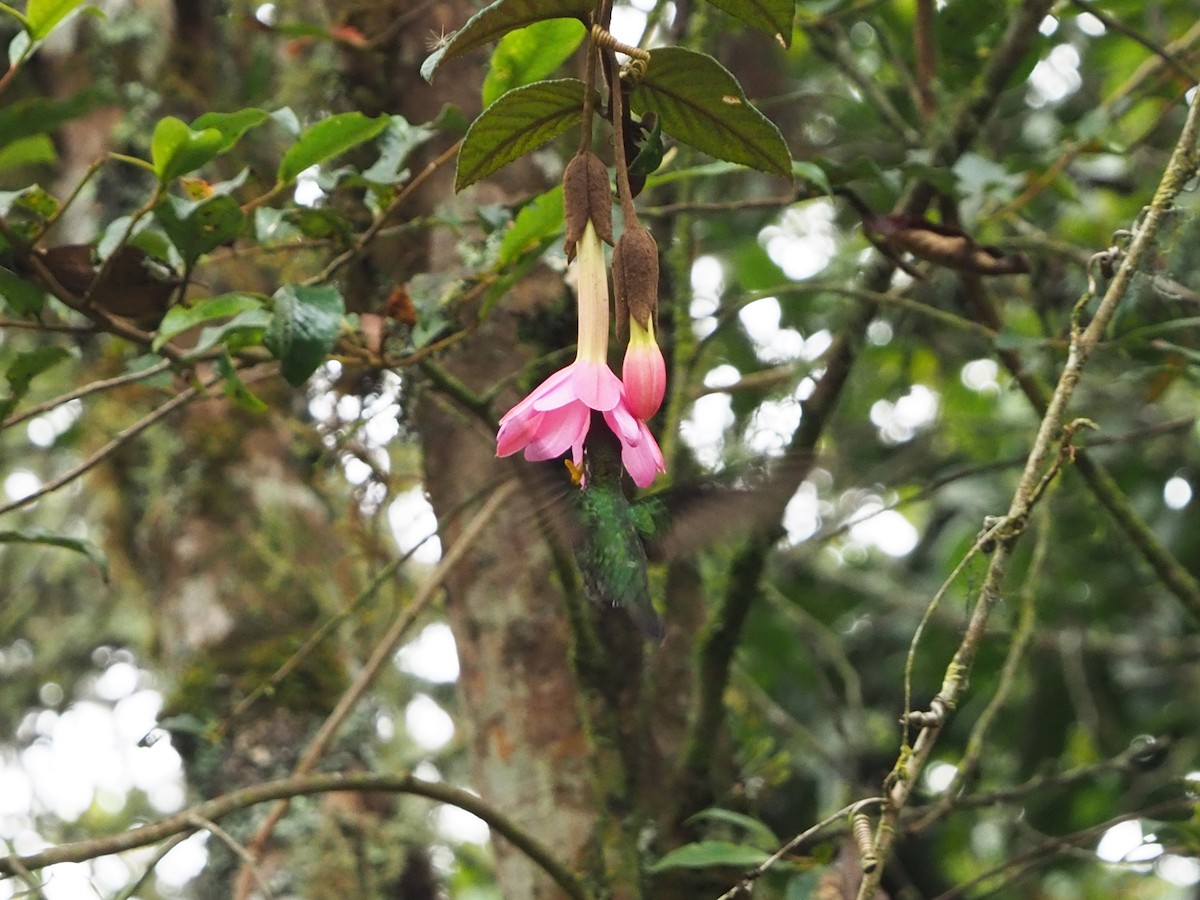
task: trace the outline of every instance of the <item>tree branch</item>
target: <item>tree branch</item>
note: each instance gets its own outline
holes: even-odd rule
[[[992,609],[998,601],[1004,576],[1024,523],[1037,496],[1044,472],[1063,428],[1067,408],[1087,362],[1154,241],[1163,220],[1181,190],[1196,171],[1198,159],[1197,139],[1200,134],[1200,104],[1192,104],[1183,130],[1154,197],[1122,263],[1099,304],[1091,321],[1084,327],[1081,320],[1086,304],[1094,298],[1087,292],[1077,305],[1070,351],[1001,528],[996,530],[996,545],[989,568],[962,641],[946,671],[941,689],[934,700],[932,718],[922,729],[911,748],[904,747],[893,771],[887,802],[875,837],[881,864],[863,879],[858,900],[874,897],[894,838],[897,822],[938,740],[947,712],[953,709],[966,689],[967,677],[979,650]],[[1025,12],[1040,5],[1041,0],[1026,5]]]
[[[342,791],[382,792],[413,794],[463,809],[479,817],[537,864],[574,900],[590,900],[590,896],[578,878],[556,859],[548,848],[501,813],[470,792],[443,783],[425,781],[411,775],[389,776],[356,773],[350,774],[331,773],[287,778],[244,788],[199,804],[173,816],[107,837],[59,845],[34,854],[0,857],[0,874],[12,875],[65,862],[80,862],[153,844],[178,834],[197,831],[205,820],[215,822],[236,811],[274,800],[288,800],[295,797]]]
[[[404,611],[391,626],[377,645],[355,680],[344,693],[333,710],[304,750],[293,772],[294,777],[305,775],[313,770],[347,717],[393,657],[400,642],[419,615],[431,604],[447,575],[456,567],[482,530],[508,499],[517,486],[518,481],[510,480],[499,486],[470,522]],[[248,844],[248,860],[260,859],[275,827],[286,811],[289,801],[286,796],[274,807]],[[249,892],[252,869],[250,863],[242,866],[234,896],[244,899]]]

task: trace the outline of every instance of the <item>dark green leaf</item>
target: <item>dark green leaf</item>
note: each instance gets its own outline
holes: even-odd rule
[[[498,40],[509,32],[544,20],[556,18],[577,18],[585,21],[595,4],[590,0],[498,0],[478,12],[448,39],[446,43],[426,60],[420,71],[426,80],[431,80],[441,62],[461,56],[476,48]]]
[[[288,149],[280,163],[276,180],[282,184],[290,183],[304,170],[334,157],[378,135],[388,126],[390,119],[384,116],[372,118],[356,111],[331,116],[316,123],[304,131],[293,146]]]
[[[65,99],[58,100],[43,96],[28,97],[8,104],[0,111],[0,144],[6,144],[29,136],[51,132],[66,122],[79,117],[92,110],[105,99],[105,93],[97,88],[86,88]]]
[[[482,88],[483,103],[486,107],[509,90],[540,80],[553,73],[577,48],[585,36],[586,30],[580,21],[572,19],[552,19],[541,21],[511,32],[504,37],[492,53],[489,70]]]
[[[290,209],[286,217],[288,222],[295,225],[304,236],[316,239],[324,239],[335,235],[347,240],[353,233],[348,220],[336,210],[326,207]]]
[[[344,314],[344,301],[337,287],[285,285],[273,294],[274,312],[265,337],[266,347],[281,361],[284,378],[295,387],[301,385],[325,359],[333,346]]]
[[[240,407],[250,412],[261,413],[266,411],[268,407],[259,397],[249,390],[241,379],[228,353],[219,356],[216,361],[216,366],[223,379],[223,386],[225,394]]]
[[[756,847],[770,851],[778,847],[781,842],[768,825],[753,817],[722,808],[713,807],[695,814],[688,819],[688,823],[699,821],[714,821],[730,825],[745,831],[747,839],[752,841]]]
[[[737,80],[713,58],[702,53],[677,47],[653,49],[647,73],[631,93],[630,104],[638,114],[656,113],[668,134],[713,156],[792,179],[792,159],[779,129],[750,104]]]
[[[38,185],[35,184],[17,191],[9,192],[0,192],[0,215],[7,216],[14,214],[27,213],[40,220],[45,220],[56,214],[60,206],[57,198]]]
[[[583,83],[575,78],[540,82],[510,91],[486,109],[469,129],[459,153],[455,185],[456,191],[465,188],[564,132],[579,121],[585,90]]]
[[[756,29],[781,40],[785,47],[790,46],[792,35],[795,10],[795,0],[708,0],[712,4]]]
[[[651,873],[678,868],[706,868],[716,866],[747,868],[758,865],[768,858],[769,854],[757,848],[723,841],[703,841],[678,847],[648,868]]]
[[[230,195],[218,195],[202,201],[193,201],[173,196],[169,197],[155,208],[155,215],[174,245],[189,264],[194,263],[199,257],[232,240],[239,234],[245,221],[245,216],[236,200]]]
[[[8,397],[0,397],[0,419],[6,418],[26,394],[34,378],[60,362],[70,357],[69,351],[64,348],[56,346],[44,346],[17,355],[9,365],[5,373],[8,384]]]
[[[103,580],[107,583],[109,576],[107,556],[99,547],[90,541],[56,534],[40,529],[27,529],[18,531],[0,531],[0,543],[19,543],[48,545],[70,550],[84,555],[100,569]]]
[[[0,268],[0,296],[6,308],[16,315],[25,316],[34,315],[41,311],[45,300],[45,293],[41,288],[6,269]]]
[[[246,293],[230,293],[202,299],[189,306],[175,306],[168,311],[160,324],[153,347],[156,351],[168,340],[198,325],[217,319],[232,318],[248,310],[265,310],[265,297]]]
[[[199,168],[219,154],[225,138],[215,127],[195,132],[178,118],[169,116],[159,121],[155,128],[151,142],[151,154],[152,166],[161,183],[165,183]]]
[[[190,127],[195,131],[214,129],[221,134],[222,138],[219,152],[223,153],[231,149],[247,131],[262,124],[270,118],[270,114],[263,110],[255,108],[246,108],[227,113],[213,112],[205,113],[193,121]]]

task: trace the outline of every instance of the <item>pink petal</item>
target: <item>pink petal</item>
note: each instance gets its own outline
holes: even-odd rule
[[[502,426],[507,420],[528,410],[539,410],[544,409],[540,404],[544,397],[552,393],[561,385],[570,383],[572,366],[568,366],[553,373],[531,391],[528,395],[500,419]],[[562,403],[552,404],[550,408],[563,405]]]
[[[623,444],[622,451],[622,462],[637,486],[646,487],[652,483],[659,472],[665,472],[665,463],[660,449],[653,435],[645,424],[639,420],[640,439],[637,445]]]
[[[623,445],[636,446],[641,439],[640,423],[631,413],[625,403],[620,403],[612,409],[604,413],[605,420],[613,432],[621,441]]]
[[[525,451],[525,459],[532,461],[550,459],[562,455],[573,448],[576,443],[582,444],[590,423],[591,411],[581,403],[576,402],[544,413],[537,431]]]
[[[572,381],[577,397],[592,409],[604,412],[613,409],[621,401],[621,382],[605,362],[593,362],[581,359],[575,363]]]
[[[501,420],[502,421],[497,435],[497,457],[506,457],[526,447],[538,432],[544,414],[532,411],[514,416],[515,408]]]

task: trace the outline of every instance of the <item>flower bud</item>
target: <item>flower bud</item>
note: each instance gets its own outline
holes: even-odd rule
[[[632,317],[629,322],[630,337],[622,367],[622,376],[627,404],[634,416],[641,420],[647,420],[657,412],[661,405],[665,394],[666,376],[665,362],[661,351],[655,339],[652,319],[648,328],[644,328]]]
[[[590,151],[581,151],[574,156],[566,168],[563,179],[564,214],[566,226],[565,249],[569,259],[574,259],[577,244],[582,238],[587,222],[591,221],[601,239],[611,245],[613,241],[612,226],[612,201],[607,169],[598,157]]]
[[[645,330],[652,329],[652,324],[657,317],[657,296],[659,277],[659,262],[657,245],[649,231],[638,223],[628,223],[613,252],[612,273],[619,335],[624,326],[626,318],[637,323]]]

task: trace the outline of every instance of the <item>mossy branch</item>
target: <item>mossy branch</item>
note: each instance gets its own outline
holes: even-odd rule
[[[80,862],[155,844],[178,834],[193,832],[201,828],[200,821],[218,821],[234,812],[268,802],[315,794],[348,791],[405,793],[420,796],[463,809],[481,818],[497,833],[512,843],[540,867],[574,900],[589,900],[589,895],[576,875],[564,866],[547,847],[500,812],[470,792],[443,783],[425,781],[410,775],[388,776],[368,774],[340,774],[334,773],[286,778],[244,788],[198,804],[173,816],[107,837],[59,845],[34,854],[0,857],[0,874],[12,875],[65,862]]]
[[[1181,135],[1155,194],[1121,264],[1090,321],[1074,328],[1068,357],[1037,434],[1004,522],[1009,526],[999,530],[988,571],[962,641],[948,667],[942,688],[934,702],[935,714],[924,725],[906,758],[902,773],[889,784],[888,799],[876,836],[880,861],[886,862],[897,822],[939,738],[947,710],[953,709],[965,690],[966,679],[982,643],[990,615],[999,597],[1006,570],[1020,535],[1020,527],[1011,527],[1026,520],[1043,483],[1043,475],[1055,452],[1065,423],[1066,411],[1088,361],[1153,244],[1164,219],[1178,194],[1195,174],[1200,157],[1200,104],[1192,103]],[[862,900],[874,897],[884,865],[864,877],[858,896]],[[1085,293],[1076,308],[1081,313],[1093,298]],[[1032,2],[1025,11],[1040,5]]]

